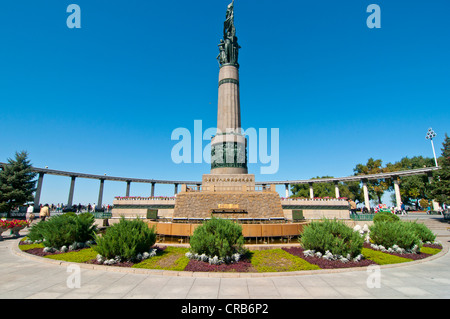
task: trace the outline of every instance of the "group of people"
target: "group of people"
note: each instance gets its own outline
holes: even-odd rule
[[[446,203],[443,203],[442,206],[439,206],[438,211],[441,215],[446,214],[448,214],[448,207]],[[430,204],[428,208],[427,206],[427,214],[431,214],[432,208],[431,210],[431,206]]]
[[[39,217],[41,221],[45,221],[46,218],[50,217],[51,212],[59,213],[63,213],[65,211],[71,211],[76,213],[89,212],[95,212],[98,207],[96,207],[95,203],[91,205],[90,203],[85,206],[80,203],[77,205],[73,205],[71,208],[66,205],[57,203],[57,205],[51,204],[40,205],[39,213]],[[27,209],[26,218],[27,221],[32,222],[36,216],[34,212],[34,207],[31,203]],[[109,212],[112,208],[112,206],[108,204],[109,205],[102,205],[102,210]]]
[[[355,215],[357,215],[358,210],[359,211],[363,214],[372,213],[377,213],[382,210],[384,211],[389,210],[391,211],[392,213],[397,214],[406,215],[407,213],[406,208],[404,203],[402,201],[400,208],[396,207],[392,207],[388,209],[386,205],[384,204],[380,204],[370,208],[370,212],[367,207],[363,206],[362,207],[358,209],[357,204],[351,199],[347,202],[349,202],[350,208],[350,216]]]
[[[406,207],[404,203],[402,202],[400,206],[400,208],[396,207],[395,208],[393,207],[391,208],[391,212],[395,214],[406,215],[407,215]]]
[[[408,213],[405,205],[402,201],[399,207],[393,207],[389,208],[384,204],[380,204],[370,208],[370,213],[376,213],[382,210],[387,211],[385,210],[389,210],[394,214],[403,215],[407,215]],[[349,202],[350,208],[350,216],[355,215],[360,210],[362,214],[367,213],[369,213],[369,210],[364,206],[363,206],[359,209],[357,208],[357,204],[351,199],[347,202]],[[445,202],[439,208],[439,213],[443,214],[444,213],[448,213],[448,207]],[[431,214],[432,209],[430,204],[426,209],[427,213],[427,214]]]
[[[40,207],[39,218],[42,220],[40,221],[45,221],[46,218],[50,216],[50,208],[48,204],[46,204]],[[30,204],[27,209],[26,216],[26,220],[30,223],[34,220],[35,216],[34,211],[34,206],[31,204]]]

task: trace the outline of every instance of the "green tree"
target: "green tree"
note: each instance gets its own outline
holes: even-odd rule
[[[332,182],[324,182],[320,183],[314,183],[313,186],[314,197],[322,197],[320,198],[329,197],[334,198],[336,195],[335,188],[335,184]],[[290,187],[293,194],[292,197],[309,198],[309,184],[294,184]],[[358,199],[357,195],[353,194],[352,190],[350,190],[350,186],[354,186],[355,182],[344,183],[340,182],[338,185],[339,191],[339,196],[347,198]],[[334,178],[331,176],[323,176],[321,177],[315,177],[311,179],[313,180],[330,178]]]
[[[335,197],[335,187],[333,183],[314,183],[313,186],[314,197]],[[290,187],[293,194],[292,197],[308,198],[310,197],[309,188],[309,184],[294,184]],[[313,180],[329,178],[333,178],[330,176],[324,176],[320,177],[318,176],[311,179]]]
[[[411,176],[399,177],[400,190],[402,202],[406,204],[411,204],[423,198],[431,199],[430,195],[432,186],[429,183],[427,175],[415,175]],[[431,167],[435,165],[433,158],[425,158],[421,156],[416,156],[411,158],[405,157],[399,161],[394,163],[388,163],[386,166],[386,171],[391,172],[416,169],[426,167]],[[393,191],[393,184],[390,180],[389,186],[389,190]]]
[[[439,162],[440,169],[436,173],[432,183],[432,189],[431,193],[434,199],[435,199],[440,203],[444,203],[449,204],[450,198],[450,139],[446,133],[445,135],[445,139],[443,143],[442,153],[442,157]]]
[[[7,163],[0,172],[0,212],[8,212],[13,208],[25,204],[26,202],[33,201],[36,181],[35,178],[37,174],[32,171],[32,167],[28,158],[28,153],[25,151],[15,152],[15,160],[9,158]]]
[[[348,190],[349,194],[348,196],[343,196],[349,198],[353,200],[357,203],[363,203],[364,201],[364,196],[360,181],[348,181],[350,182],[345,182],[344,184]]]
[[[355,175],[362,175],[377,174],[387,172],[387,169],[382,167],[382,160],[380,159],[374,160],[373,158],[369,158],[366,164],[357,164],[354,170]],[[368,180],[367,185],[369,192],[369,198],[376,199],[381,203],[381,199],[385,191],[389,189],[389,181],[382,179],[377,180]]]

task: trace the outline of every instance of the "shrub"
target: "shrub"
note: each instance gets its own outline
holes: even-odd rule
[[[428,200],[424,199],[421,199],[419,202],[419,203],[421,207],[426,209],[430,204]]]
[[[138,254],[142,254],[149,251],[150,247],[154,245],[156,241],[156,235],[155,228],[149,228],[148,225],[139,219],[130,220],[126,220],[123,216],[120,221],[107,229],[105,233],[102,237],[98,236],[96,239],[97,245],[92,248],[103,257],[109,259],[119,256],[124,259],[131,261],[135,261]]]
[[[353,258],[360,254],[365,240],[360,236],[358,232],[354,232],[353,229],[341,222],[334,220],[325,219],[324,221],[318,222],[313,222],[304,228],[302,235],[299,240],[305,250],[313,250],[323,254],[328,251],[335,255],[347,256],[349,254]]]
[[[63,246],[69,245],[75,242],[81,242],[83,243],[94,239],[97,229],[94,224],[95,220],[93,215],[88,213],[77,215],[74,213],[67,213],[49,218],[46,221],[40,222],[32,226],[27,237],[32,241],[42,241],[45,246],[59,248]]]
[[[219,219],[214,217],[202,225],[196,228],[190,240],[191,252],[199,254],[204,254],[211,257],[216,256],[220,258],[224,258],[233,254],[241,250],[244,243],[244,239],[242,233],[242,226],[231,221],[223,219]]]
[[[405,226],[410,229],[410,231],[416,234],[422,242],[434,242],[436,238],[436,235],[425,225],[420,223],[414,222],[405,222]]]
[[[416,245],[420,248],[421,241],[418,235],[413,231],[411,226],[404,222],[399,222],[381,221],[373,224],[370,228],[370,237],[372,242],[377,245],[381,245],[387,248],[392,247],[395,245],[407,250],[412,250]]]
[[[373,219],[373,221],[374,223],[382,221],[388,221],[393,222],[400,221],[400,218],[396,215],[392,213],[388,212],[379,212],[377,213],[376,213]]]

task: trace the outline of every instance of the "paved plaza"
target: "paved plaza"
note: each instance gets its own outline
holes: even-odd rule
[[[450,298],[450,256],[448,252],[450,244],[449,231],[442,227],[438,231],[438,239],[444,246],[443,251],[437,255],[421,261],[415,261],[404,264],[381,266],[379,270],[379,287],[374,286],[371,278],[376,272],[365,269],[325,270],[289,273],[261,274],[225,274],[178,272],[147,270],[141,270],[140,274],[124,268],[99,266],[95,269],[83,265],[79,269],[79,287],[74,287],[74,281],[70,279],[76,274],[72,266],[78,264],[63,263],[59,264],[23,253],[17,247],[19,239],[5,237],[0,243],[0,299],[25,299],[29,298],[44,299],[65,299],[69,298],[94,299],[137,299],[141,298],[158,299],[283,299],[305,298],[310,299],[322,298],[347,299],[359,298],[390,299],[430,298],[435,299]]]

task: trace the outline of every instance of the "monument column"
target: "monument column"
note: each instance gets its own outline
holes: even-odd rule
[[[210,174],[202,174],[201,191],[187,191],[186,185],[182,185],[182,191],[177,195],[173,214],[174,218],[180,217],[187,218],[210,218],[212,214],[217,214],[218,218],[246,219],[275,218],[284,219],[280,197],[274,186],[255,189],[255,174],[248,174],[246,147],[247,143],[241,128],[239,71],[238,56],[239,49],[234,22],[234,1],[228,5],[223,30],[223,39],[220,39],[218,60],[220,67],[218,81],[217,131],[211,142],[211,167]]]
[[[218,59],[220,66],[218,88],[218,102],[217,125],[217,131],[211,142],[211,174],[248,174],[246,150],[246,139],[241,130],[240,100],[239,81],[239,74],[238,53],[240,48],[234,24],[234,3],[232,2],[227,9],[223,32],[223,38],[220,42]]]
[[[233,64],[225,64],[221,66],[219,74],[217,132],[211,142],[211,174],[248,174],[246,152],[246,138],[241,133],[240,99],[239,92],[239,77],[238,66]]]

